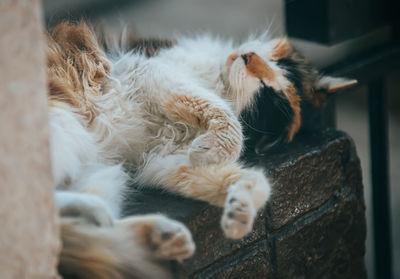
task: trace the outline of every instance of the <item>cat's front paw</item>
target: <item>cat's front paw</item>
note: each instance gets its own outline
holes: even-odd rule
[[[262,170],[252,169],[247,169],[243,171],[243,177],[237,182],[229,187],[224,207],[224,211],[221,222],[221,226],[225,234],[229,238],[236,239],[241,238],[251,232],[255,218],[257,217],[257,211],[262,208],[263,208],[270,195],[271,190],[270,185]]]
[[[249,233],[252,229],[254,220],[257,213],[255,209],[252,201],[250,195],[243,193],[231,193],[227,198],[225,205],[224,211],[221,222],[221,225],[226,237],[233,239],[238,239],[243,237]]]
[[[211,131],[198,137],[193,141],[189,150],[189,157],[190,161],[193,166],[202,166],[212,164],[216,164],[221,163],[227,161],[235,161],[239,157],[241,149],[241,139],[230,138],[228,134],[220,132]]]

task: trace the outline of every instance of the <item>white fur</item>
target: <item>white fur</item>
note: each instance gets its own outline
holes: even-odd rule
[[[104,226],[111,226],[114,222],[117,216],[114,215],[109,209],[106,203],[101,199],[94,195],[90,194],[76,192],[66,191],[56,191],[54,197],[55,202],[59,210],[62,215],[71,216],[81,216],[85,218],[89,221],[97,225]]]
[[[164,102],[170,94],[192,95],[207,100],[215,107],[223,111],[235,121],[241,110],[250,103],[260,86],[261,81],[247,75],[245,65],[239,55],[249,52],[257,52],[272,67],[276,68],[273,62],[268,62],[269,52],[271,48],[264,39],[257,39],[236,46],[230,41],[225,42],[208,36],[202,36],[195,38],[178,38],[176,45],[169,49],[162,50],[156,57],[146,58],[140,54],[121,52],[112,58],[112,70],[102,96],[92,96],[100,113],[90,125],[68,106],[51,108],[50,115],[52,164],[54,177],[59,190],[81,193],[74,198],[64,192],[58,193],[56,201],[60,208],[76,205],[81,208],[83,203],[89,202],[87,195],[92,195],[99,199],[105,210],[114,218],[118,217],[128,178],[122,166],[124,164],[138,169],[137,181],[142,183],[161,184],[164,177],[178,166],[194,164],[188,157],[193,140],[205,131],[170,119],[165,112]],[[245,172],[244,178],[230,188],[228,198],[242,199],[247,203],[249,215],[245,228],[233,224],[227,224],[233,229],[225,231],[228,237],[239,238],[250,231],[257,210],[263,206],[270,194],[270,186],[261,171],[249,170]],[[228,70],[225,65],[227,57],[233,52],[237,52],[239,56]],[[242,185],[250,181],[254,187],[250,190]],[[226,204],[225,213],[231,210],[232,204]],[[223,224],[228,222],[224,216]]]
[[[51,130],[50,143],[50,147],[52,158],[52,169],[57,189],[77,191],[86,194],[81,196],[58,195],[56,199],[57,205],[61,208],[68,206],[75,202],[77,207],[82,207],[83,200],[87,200],[89,196],[95,196],[101,201],[101,205],[95,207],[105,206],[107,211],[114,218],[118,218],[124,191],[128,177],[121,164],[117,164],[107,163],[106,157],[101,156],[101,150],[99,145],[95,139],[94,135],[85,129],[83,125],[84,121],[81,117],[66,106],[64,109],[53,107],[50,110],[50,126]]]
[[[83,164],[86,164],[96,162],[99,158],[99,147],[94,138],[82,125],[83,119],[66,106],[65,108],[52,107],[50,110],[50,147],[52,159],[52,169],[54,178],[57,186],[63,184],[67,180],[74,180],[79,176]]]

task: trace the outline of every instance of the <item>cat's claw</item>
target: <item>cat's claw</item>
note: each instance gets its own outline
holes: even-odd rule
[[[254,220],[257,212],[252,201],[251,197],[245,192],[236,193],[234,192],[229,194],[226,200],[224,211],[221,222],[221,225],[226,237],[233,239],[238,239],[243,237],[249,233],[252,229]]]
[[[172,220],[163,216],[159,216],[158,220],[155,223],[151,232],[151,245],[155,248],[155,257],[162,259],[172,259],[180,261],[190,257],[194,254],[195,249],[195,245],[190,232],[182,223]]]

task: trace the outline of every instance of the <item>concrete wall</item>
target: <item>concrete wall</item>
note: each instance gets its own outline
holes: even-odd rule
[[[28,278],[44,279],[57,277],[56,268],[59,245],[56,213],[53,202],[53,187],[49,151],[46,86],[45,55],[45,48],[42,25],[41,4],[39,0],[1,0],[0,6],[0,143],[0,278],[4,279],[13,278],[19,279]]]

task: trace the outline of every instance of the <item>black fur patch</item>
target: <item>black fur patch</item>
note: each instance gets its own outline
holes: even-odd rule
[[[256,95],[253,106],[243,110],[240,116],[240,120],[242,124],[245,139],[246,153],[254,153],[258,141],[263,137],[264,141],[263,140],[264,149],[271,149],[277,147],[286,140],[288,134],[287,129],[293,118],[294,113],[290,106],[289,102],[281,91],[276,91],[272,88],[264,85]]]
[[[277,65],[281,68],[285,70],[286,74],[286,78],[294,85],[296,92],[301,98],[301,116],[302,124],[300,129],[298,133],[305,131],[313,130],[320,126],[320,124],[316,125],[322,121],[316,119],[316,116],[322,119],[321,112],[323,111],[315,109],[315,108],[310,99],[314,97],[314,92],[305,92],[304,85],[309,85],[305,88],[312,88],[314,85],[318,77],[318,74],[315,68],[299,53],[295,53],[290,57],[286,57],[278,60]]]
[[[302,73],[299,69],[299,64],[295,61],[287,57],[280,59],[276,62],[278,66],[286,71],[286,77],[294,86],[296,90],[296,93],[301,95],[302,91],[303,74]]]

